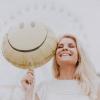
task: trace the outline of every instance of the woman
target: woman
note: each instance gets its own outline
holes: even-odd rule
[[[100,94],[98,86],[99,86],[99,79],[96,75],[96,73],[87,57],[86,56],[84,52],[83,48],[79,47],[81,46],[79,40],[73,35],[64,35],[58,42],[57,48],[56,50],[53,69],[54,79],[50,81],[39,84],[36,89],[34,87],[35,80],[34,78],[33,71],[28,71],[27,75],[22,79],[22,85],[25,91],[26,95],[25,99],[28,100],[32,100],[33,94],[35,94],[35,99],[33,100],[100,100],[99,94]],[[33,93],[33,92],[35,89],[35,93]]]

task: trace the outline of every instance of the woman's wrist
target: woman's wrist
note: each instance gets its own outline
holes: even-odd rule
[[[25,91],[25,100],[33,100],[33,91]]]

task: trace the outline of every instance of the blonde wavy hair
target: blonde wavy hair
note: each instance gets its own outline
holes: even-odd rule
[[[82,46],[82,44],[78,37],[75,35],[71,34],[69,35],[65,35],[61,37],[58,41],[58,43],[59,43],[61,39],[65,38],[69,38],[73,39],[76,43],[78,52],[78,60],[76,64],[77,68],[76,66],[76,70],[74,74],[74,79],[78,80],[81,87],[84,91],[86,94],[87,95],[93,100],[96,100],[97,99],[97,95],[98,81],[99,79],[97,75],[96,76],[96,72],[92,64],[87,56],[86,52],[85,51],[81,46]],[[59,65],[57,64],[56,57],[54,57],[53,68],[53,74],[55,78],[58,78],[60,75]]]

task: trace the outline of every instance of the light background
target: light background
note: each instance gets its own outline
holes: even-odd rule
[[[0,0],[0,84],[5,84],[9,85],[14,84],[18,84],[20,83],[20,79],[25,75],[26,71],[15,67],[9,63],[5,60],[2,54],[2,41],[3,37],[11,25],[20,21],[24,22],[25,21],[34,21],[41,22],[49,26],[54,32],[57,36],[61,35],[65,33],[74,33],[82,35],[83,39],[83,41],[88,52],[89,56],[93,63],[97,73],[100,73],[100,63],[99,59],[100,55],[100,12],[100,0]],[[40,68],[35,69],[35,74],[37,82],[53,78],[52,77],[51,73],[52,59],[51,62],[48,63]]]

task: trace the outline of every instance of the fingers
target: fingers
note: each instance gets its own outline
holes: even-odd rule
[[[32,75],[31,74],[27,74],[22,80],[22,82],[25,82],[27,84],[32,84],[33,83],[33,79],[34,79]]]
[[[21,81],[21,83],[24,89],[26,90],[30,90],[34,88],[35,80],[34,75],[34,71],[29,69],[27,73],[23,78]]]
[[[32,74],[30,75],[34,76],[34,74],[33,70],[31,70],[29,69],[27,73],[28,74]]]
[[[23,85],[31,85],[35,82],[34,73],[33,75],[33,70],[28,70],[27,74],[26,75],[22,80],[23,81],[21,81]]]
[[[32,77],[32,80],[36,80],[35,79],[34,75],[35,77],[34,72],[33,70],[28,70],[27,75],[30,80]]]

